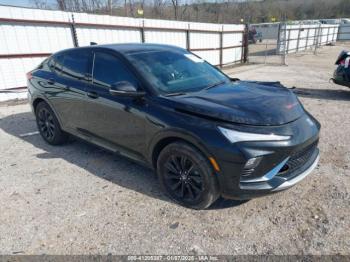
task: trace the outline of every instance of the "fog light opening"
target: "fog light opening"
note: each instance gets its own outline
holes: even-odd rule
[[[279,172],[279,174],[287,172],[289,169],[289,165],[285,164],[281,169]]]
[[[258,157],[254,158],[250,158],[246,163],[244,167],[244,169],[255,169],[253,168],[257,167],[261,160],[261,157]]]

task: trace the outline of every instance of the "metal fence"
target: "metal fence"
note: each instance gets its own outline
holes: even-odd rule
[[[262,64],[260,63],[277,64],[281,64],[281,58],[277,51],[277,47],[278,43],[277,42],[280,23],[263,23],[261,24],[253,24],[249,25],[250,32],[255,32],[254,39],[250,33],[249,47],[249,51],[248,60],[251,63],[255,63]]]
[[[287,54],[296,53],[301,51],[314,50],[323,45],[331,44],[336,42],[338,34],[339,25],[321,24],[292,25],[281,24],[278,37],[278,52],[281,54]]]
[[[187,49],[195,53],[212,64],[220,67],[245,61],[244,48],[244,37],[245,29],[244,25],[198,23],[148,19],[119,17],[81,13],[75,13],[4,6],[0,6],[0,90],[21,88],[26,86],[25,73],[32,69],[53,52],[66,48],[77,46],[85,46],[93,42],[100,44],[137,42],[158,43],[176,45]]]
[[[251,30],[256,30],[256,42],[250,42],[249,47],[249,54],[248,58],[249,62],[254,63],[285,64],[286,62],[286,57],[288,54],[311,51],[316,52],[319,47],[325,45],[336,43],[338,35],[339,24],[326,24],[316,23],[304,24],[303,21],[299,21],[300,24],[272,23],[251,25]]]
[[[342,41],[346,41],[350,40],[350,19],[348,23],[341,23],[339,27],[338,40]]]

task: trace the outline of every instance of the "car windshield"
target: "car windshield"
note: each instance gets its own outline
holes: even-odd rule
[[[229,78],[200,58],[190,53],[184,53],[173,51],[147,51],[128,54],[128,57],[131,61],[147,80],[161,93],[166,95],[179,94],[198,91],[206,88],[210,88],[223,83],[230,82]]]

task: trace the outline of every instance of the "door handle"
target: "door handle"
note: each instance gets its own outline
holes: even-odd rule
[[[87,96],[91,98],[95,99],[99,97],[97,93],[93,91],[89,91],[88,93],[87,91]]]

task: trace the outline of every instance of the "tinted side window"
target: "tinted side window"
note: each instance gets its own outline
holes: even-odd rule
[[[105,88],[109,88],[113,84],[120,81],[127,81],[131,83],[137,87],[137,82],[133,74],[120,62],[118,58],[112,55],[105,53],[100,52],[96,52],[94,61],[93,80],[94,84]]]
[[[85,76],[89,71],[89,64],[90,54],[92,54],[88,51],[82,50],[78,50],[74,51],[70,51],[64,54],[64,58],[62,70],[62,74],[63,76],[79,80],[85,77]]]
[[[48,63],[48,65],[50,69],[58,74],[61,74],[62,70],[64,57],[63,54],[59,54],[51,57]]]

